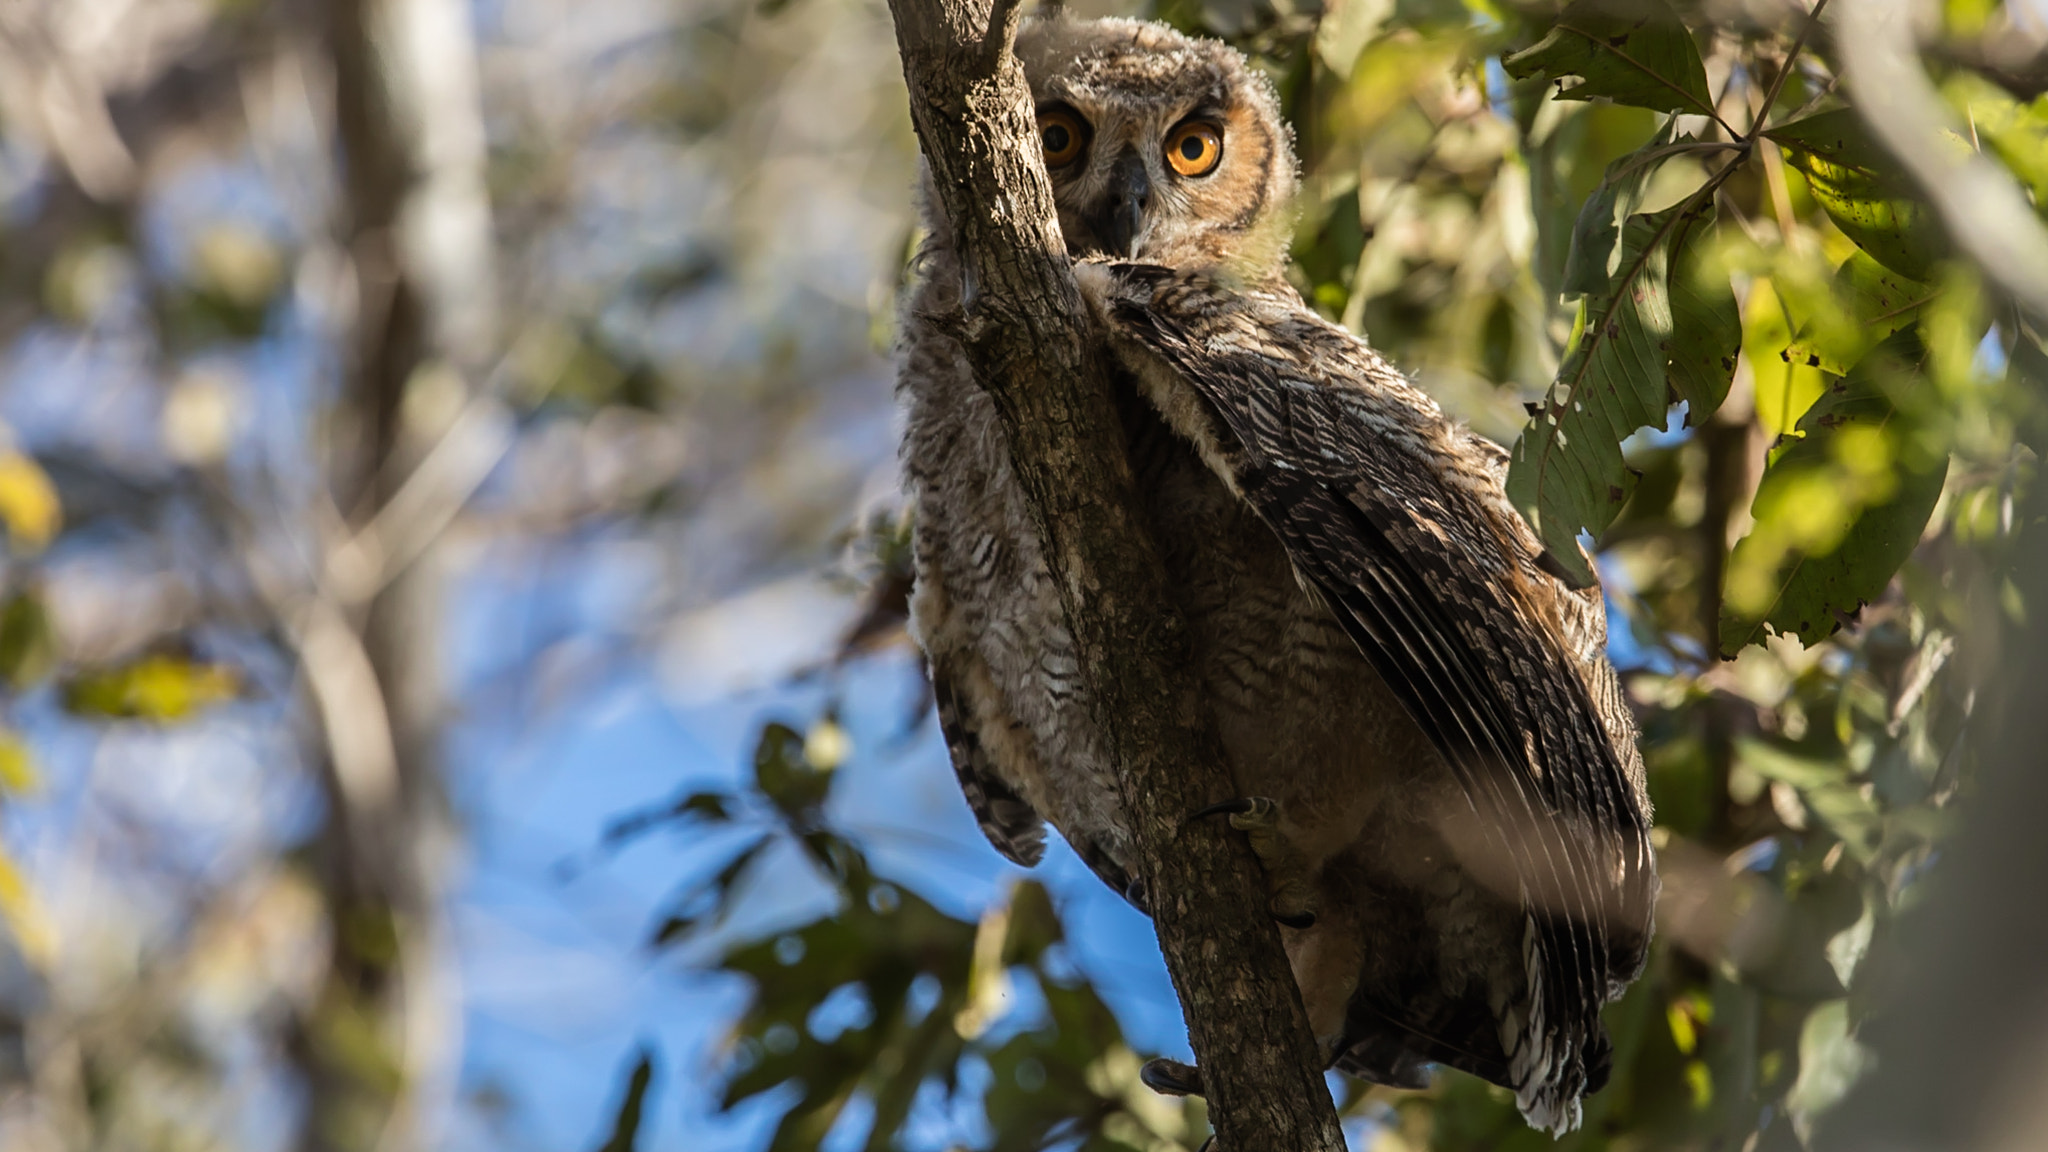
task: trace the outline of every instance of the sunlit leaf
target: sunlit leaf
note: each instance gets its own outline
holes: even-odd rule
[[[1565,9],[1546,37],[1531,47],[1502,59],[1509,76],[1520,79],[1539,75],[1559,82],[1558,99],[1585,100],[1601,97],[1630,106],[1711,116],[1715,113],[1702,60],[1690,33],[1664,0],[1578,0]]]
[[[1872,1063],[1871,1053],[1855,1040],[1849,1017],[1849,1000],[1830,1001],[1815,1008],[1807,1017],[1799,1038],[1800,1071],[1796,1082],[1785,1101],[1803,1138],[1810,1138],[1815,1118],[1841,1100]]]
[[[1946,92],[1967,117],[1969,130],[1985,149],[2004,163],[2032,195],[2035,211],[2048,218],[2048,95],[2037,96],[2024,105],[1977,74],[1959,73],[1943,86]]]
[[[1395,0],[1340,0],[1328,7],[1316,30],[1314,46],[1319,59],[1337,77],[1348,77],[1362,49],[1395,10]]]
[[[23,957],[39,969],[46,969],[55,955],[57,942],[54,927],[10,854],[0,845],[0,917],[13,937]]]
[[[1851,986],[1855,973],[1868,952],[1873,938],[1877,917],[1877,909],[1874,901],[1866,899],[1862,912],[1857,920],[1831,937],[1826,945],[1825,954],[1839,981],[1846,988]]]
[[[33,792],[40,786],[40,777],[35,767],[33,755],[26,741],[18,733],[0,728],[0,795],[21,795]]]
[[[1799,419],[1828,386],[1824,373],[1787,353],[1794,335],[1793,318],[1776,277],[1754,279],[1743,306],[1744,320],[1743,348],[1752,376],[1752,389],[1759,425],[1773,437],[1794,431]]]
[[[1836,375],[1845,374],[1882,340],[1913,324],[1941,289],[1897,274],[1860,250],[1839,268],[1833,285],[1840,309],[1823,311],[1804,325],[1785,354],[1789,362],[1814,367]]]
[[[977,928],[970,966],[967,1002],[955,1017],[954,1028],[963,1040],[977,1040],[1004,1010],[1011,997],[1008,967],[1004,962],[1004,946],[1008,936],[1011,906],[1009,900],[997,900],[984,911]]]
[[[1576,541],[1581,529],[1597,534],[1614,521],[1632,486],[1619,445],[1640,426],[1663,427],[1668,406],[1686,401],[1691,422],[1698,422],[1720,405],[1732,379],[1742,329],[1730,285],[1702,269],[1697,241],[1712,210],[1705,198],[1655,214],[1631,217],[1623,231],[1619,263],[1602,292],[1586,299],[1583,329],[1543,403],[1514,447],[1506,491],[1554,557],[1584,584],[1593,580]]]
[[[1768,129],[1764,134],[1780,146],[1789,165],[1804,174],[1813,195],[1841,231],[1883,265],[1915,281],[1928,279],[1940,245],[1939,231],[1926,206],[1913,197],[1905,185],[1896,163],[1870,138],[1852,109],[1835,109]]]
[[[37,553],[52,541],[61,527],[62,513],[56,489],[40,466],[28,456],[9,450],[0,451],[0,522],[4,522],[11,542],[18,552]]]
[[[201,710],[234,699],[241,689],[241,674],[231,666],[201,662],[166,654],[152,654],[121,666],[82,673],[64,685],[64,706],[74,713],[105,718],[136,719],[164,722],[182,720]]]
[[[817,722],[806,736],[803,751],[804,761],[818,772],[829,772],[842,764],[851,753],[852,743],[846,729],[830,716]]]
[[[1782,452],[1767,469],[1752,505],[1755,526],[1730,554],[1720,643],[1722,655],[1731,657],[1744,645],[1762,642],[1770,631],[1797,635],[1809,646],[1833,634],[1848,617],[1877,596],[1912,552],[1939,496],[1949,463],[1945,455],[1928,460],[1909,436],[1899,412],[1885,390],[1886,376],[1912,370],[1925,356],[1915,332],[1896,333],[1863,359],[1850,375],[1837,379],[1799,422],[1803,437]]]

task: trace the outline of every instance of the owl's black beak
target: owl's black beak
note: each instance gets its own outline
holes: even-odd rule
[[[1135,257],[1135,242],[1144,229],[1144,213],[1149,204],[1151,186],[1143,159],[1133,150],[1126,150],[1113,167],[1109,186],[1100,205],[1088,218],[1091,229],[1107,253],[1117,256]]]

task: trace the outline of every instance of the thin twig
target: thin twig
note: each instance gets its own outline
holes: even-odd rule
[[[1774,106],[1786,79],[1790,75],[1799,56],[1813,31],[1819,24],[1819,18],[1830,0],[1818,0],[1771,84],[1752,122],[1750,139],[1761,133],[1766,119]]]

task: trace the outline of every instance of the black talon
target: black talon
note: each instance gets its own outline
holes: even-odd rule
[[[1198,1150],[1198,1152],[1211,1152],[1212,1148],[1215,1143],[1215,1136],[1212,1132],[1205,1140]]]
[[[1202,1096],[1205,1090],[1199,1068],[1166,1058],[1153,1058],[1140,1067],[1140,1080],[1155,1092],[1165,1095],[1186,1096]]]
[[[1241,815],[1251,812],[1255,806],[1250,798],[1237,798],[1210,805],[1191,815],[1190,820],[1196,820],[1221,815]]]

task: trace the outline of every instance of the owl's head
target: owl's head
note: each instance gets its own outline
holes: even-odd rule
[[[1220,43],[1189,38],[1164,25],[1124,19],[1080,21],[1057,18],[1025,22],[1017,37],[1016,52],[1031,83],[1044,157],[1070,254],[1134,259],[1177,267],[1224,267],[1250,280],[1269,279],[1284,265],[1297,172],[1289,135],[1270,84],[1236,51]]]

